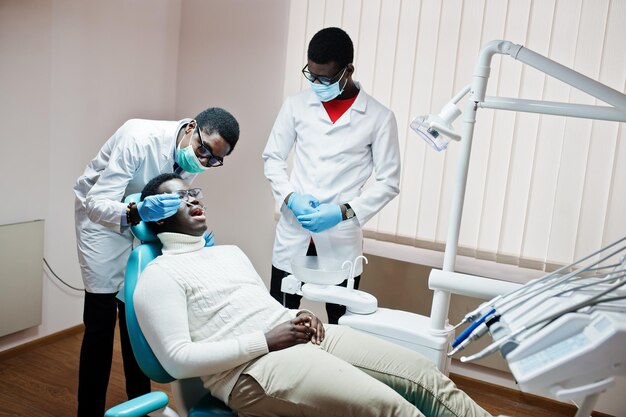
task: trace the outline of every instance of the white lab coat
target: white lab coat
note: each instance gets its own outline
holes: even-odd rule
[[[397,126],[393,112],[364,92],[358,83],[360,91],[351,108],[333,124],[322,104],[310,88],[286,99],[278,115],[263,153],[265,175],[269,181],[281,214],[277,225],[272,262],[275,267],[291,272],[290,260],[295,256],[306,254],[311,233],[302,227],[284,203],[285,197],[292,192],[314,195],[322,203],[342,204],[349,203],[356,213],[356,217],[343,222],[321,234],[312,234],[314,240],[330,242],[329,248],[332,255],[340,260],[353,260],[362,253],[362,226],[399,193],[400,161]],[[293,167],[290,176],[287,159],[293,147],[294,152]],[[361,274],[362,266],[360,262],[356,268],[354,276]],[[364,187],[373,171],[373,182]],[[318,255],[327,255],[320,252],[321,246],[317,243]]]
[[[78,179],[74,188],[75,199],[75,219],[79,261],[84,284],[87,291],[95,293],[113,293],[119,290],[123,283],[125,266],[132,247],[133,238],[127,227],[122,227],[122,219],[125,214],[126,205],[122,202],[126,196],[141,191],[148,181],[160,174],[173,172],[174,156],[176,140],[180,128],[192,120],[186,119],[179,121],[161,121],[133,119],[128,121],[118,129],[103,146]],[[183,177],[187,182],[191,182],[195,176],[184,172]]]

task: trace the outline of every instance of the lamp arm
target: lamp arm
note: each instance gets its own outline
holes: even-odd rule
[[[537,53],[527,48],[520,47],[520,49],[514,58],[522,62],[567,84],[587,93],[596,98],[623,110],[626,110],[626,95],[584,75]]]
[[[495,97],[487,96],[483,102],[478,103],[478,108],[485,108],[501,110],[519,111],[523,112],[582,118],[589,119],[626,122],[626,112],[618,108],[607,106],[599,106],[580,104],[532,100],[503,97]]]
[[[490,72],[491,59],[496,54],[508,55],[521,62],[557,79],[615,107],[626,110],[626,95],[612,88],[531,50],[520,45],[504,40],[494,40],[485,45],[479,54],[479,58],[474,70],[474,78],[472,86],[475,103],[485,100],[486,81]]]
[[[472,85],[468,84],[455,95],[450,101],[451,103],[456,104],[470,91]]]
[[[471,86],[472,94],[474,102],[480,102],[484,100],[487,86],[487,83],[490,73],[491,58],[496,54],[510,55],[511,56],[516,57],[522,46],[513,43],[509,41],[501,40],[495,40],[486,44],[481,50],[479,54],[478,60],[474,68]]]

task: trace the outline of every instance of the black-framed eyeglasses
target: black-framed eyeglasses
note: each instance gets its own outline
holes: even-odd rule
[[[192,189],[182,190],[177,190],[173,192],[173,193],[178,195],[181,200],[189,201],[189,198],[198,199],[199,199],[203,198],[202,189],[200,188],[190,188]]]
[[[200,146],[198,149],[198,153],[200,157],[204,158],[208,158],[207,166],[212,167],[218,167],[223,165],[223,158],[214,155],[209,145],[203,141],[200,128],[197,126],[199,138],[200,138]]]
[[[323,76],[311,73],[307,68],[309,64],[307,64],[302,68],[302,73],[306,79],[313,83],[317,80],[323,85],[327,86],[335,83],[340,80],[347,68],[347,66],[338,71],[335,75],[331,77]]]

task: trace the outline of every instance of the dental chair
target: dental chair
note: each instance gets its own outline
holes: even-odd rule
[[[133,352],[142,371],[152,380],[159,383],[171,383],[172,393],[177,412],[168,407],[168,395],[163,392],[152,392],[113,407],[105,413],[105,417],[138,417],[149,413],[153,416],[182,417],[221,417],[228,416],[235,417],[234,413],[222,402],[211,395],[204,387],[200,378],[177,380],[168,374],[161,365],[148,344],[139,326],[134,309],[133,295],[139,276],[149,262],[161,254],[161,244],[157,236],[148,229],[143,222],[138,225],[131,227],[132,234],[141,242],[131,253],[128,260],[125,275],[124,296],[126,308],[126,318],[128,330]],[[138,202],[141,194],[132,194],[125,199],[125,203]]]

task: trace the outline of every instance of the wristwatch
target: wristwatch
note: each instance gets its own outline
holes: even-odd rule
[[[355,217],[355,213],[351,206],[347,203],[344,204],[344,205],[346,209],[346,220],[350,219],[354,217]]]

